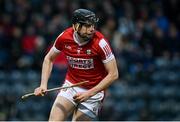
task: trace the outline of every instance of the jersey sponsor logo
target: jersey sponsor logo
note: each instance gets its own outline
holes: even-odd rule
[[[72,68],[79,69],[90,69],[94,68],[94,64],[93,59],[90,59],[76,58],[68,56],[67,56],[67,59],[69,64]]]

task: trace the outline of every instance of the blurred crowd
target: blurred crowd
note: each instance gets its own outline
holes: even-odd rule
[[[100,120],[180,120],[180,84],[180,23],[179,0],[100,0],[13,0],[0,0],[0,100],[0,120],[47,120],[52,104],[57,92],[48,94],[46,97],[29,98],[23,101],[20,99],[21,95],[32,91],[39,85],[42,61],[44,57],[54,42],[57,36],[65,29],[71,25],[71,20],[72,12],[78,8],[85,8],[94,11],[100,19],[96,29],[102,32],[109,41],[112,47],[117,60],[120,77],[107,91],[107,95],[100,113]],[[66,69],[66,61],[62,53],[54,63],[54,67],[51,78],[49,82],[49,87],[56,87],[62,84]]]

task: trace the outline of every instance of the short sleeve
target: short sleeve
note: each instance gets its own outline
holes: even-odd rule
[[[63,41],[62,37],[64,32],[62,32],[56,39],[54,43],[52,48],[55,52],[59,53],[62,49],[63,48],[63,44],[62,41]]]
[[[100,55],[101,58],[103,63],[106,63],[112,60],[113,58],[114,60],[114,53],[113,55],[112,50],[109,44],[105,39],[101,39],[98,44],[98,48]]]

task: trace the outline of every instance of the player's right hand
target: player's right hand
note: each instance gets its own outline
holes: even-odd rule
[[[34,95],[37,96],[44,96],[46,92],[47,88],[39,87],[34,90]]]

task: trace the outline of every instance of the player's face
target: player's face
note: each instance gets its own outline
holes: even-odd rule
[[[85,41],[89,41],[93,36],[95,32],[95,26],[92,24],[87,25],[89,24],[83,24],[81,28],[79,30],[80,37]]]

